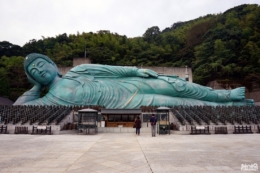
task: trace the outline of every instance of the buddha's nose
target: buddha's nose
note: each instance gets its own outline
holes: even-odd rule
[[[39,74],[42,74],[43,73],[43,69],[39,69]]]

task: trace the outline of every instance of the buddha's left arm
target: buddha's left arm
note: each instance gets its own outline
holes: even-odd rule
[[[147,69],[139,69],[135,67],[131,67],[115,66],[104,65],[92,64],[84,64],[77,66],[70,70],[71,72],[80,73],[86,73],[92,76],[99,77],[141,77],[147,77],[151,76],[156,77],[158,76],[157,73],[151,70]]]

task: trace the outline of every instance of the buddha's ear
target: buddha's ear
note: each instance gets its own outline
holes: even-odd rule
[[[62,77],[62,75],[59,70],[57,66],[56,65],[57,71],[57,73],[59,77]]]
[[[62,75],[59,71],[59,69],[57,73],[59,77],[62,77]]]
[[[60,77],[62,77],[62,75],[59,70],[56,64],[53,62],[52,64],[57,70],[57,75]]]

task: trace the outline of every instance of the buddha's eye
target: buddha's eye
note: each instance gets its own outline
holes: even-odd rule
[[[36,69],[33,69],[30,71],[33,76],[36,71]]]
[[[42,61],[38,63],[38,66],[41,67],[46,63]]]

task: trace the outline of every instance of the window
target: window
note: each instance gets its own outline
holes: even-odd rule
[[[133,122],[137,116],[138,115],[107,115],[108,119],[108,122]]]

